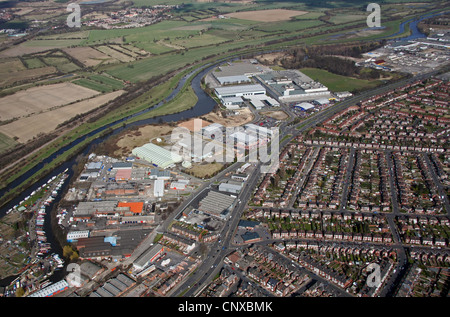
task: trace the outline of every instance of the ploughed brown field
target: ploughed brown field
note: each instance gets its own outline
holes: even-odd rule
[[[308,13],[307,11],[301,11],[281,9],[273,9],[271,10],[263,10],[253,11],[237,12],[226,14],[227,17],[254,21],[265,22],[273,22],[289,20],[290,18]]]

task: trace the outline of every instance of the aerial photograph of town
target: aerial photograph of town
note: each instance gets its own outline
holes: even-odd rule
[[[0,297],[133,297],[174,301],[168,310],[206,314],[222,312],[279,312],[300,299],[305,303],[315,298],[340,298],[449,297],[450,283],[450,2],[446,0],[332,0],[0,0]]]

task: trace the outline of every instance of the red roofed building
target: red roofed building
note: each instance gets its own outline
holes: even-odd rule
[[[141,214],[143,210],[144,203],[142,202],[119,202],[118,205],[118,207],[129,207],[131,212],[135,214]]]

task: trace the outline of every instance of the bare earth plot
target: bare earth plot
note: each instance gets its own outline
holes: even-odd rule
[[[211,122],[213,122],[218,123],[226,127],[236,127],[251,122],[254,118],[254,117],[250,109],[246,108],[241,108],[243,109],[238,110],[239,114],[237,115],[225,117],[222,116],[221,112],[211,112],[208,114],[201,117]]]
[[[118,148],[114,153],[115,156],[120,157],[130,155],[132,150],[135,148],[143,145],[150,142],[155,138],[163,136],[172,133],[173,127],[166,125],[148,125],[141,127],[135,131],[128,132],[119,138],[116,144]]]
[[[26,90],[20,91],[12,95],[6,96],[0,99],[0,119],[1,121],[32,115],[77,101],[92,97],[98,94],[99,92],[70,83],[60,83],[58,84],[30,88]]]
[[[278,120],[285,120],[289,117],[288,114],[283,111],[268,111],[264,112],[260,112],[260,114],[264,115],[271,118]]]
[[[108,55],[113,58],[121,62],[129,62],[134,61],[134,58],[131,57],[120,52],[115,50],[112,48],[108,46],[104,45],[105,46],[100,46],[96,47],[97,50],[103,53]]]
[[[290,18],[308,13],[307,11],[300,11],[281,9],[273,9],[271,10],[261,10],[255,11],[237,12],[226,14],[227,17],[235,18],[239,19],[255,21],[264,22],[273,22],[289,20]]]
[[[178,127],[186,128],[190,130],[192,132],[197,132],[202,128],[207,126],[211,124],[210,122],[200,119],[196,118],[185,121],[178,124]]]
[[[19,142],[25,142],[42,133],[49,133],[56,129],[58,125],[74,117],[78,114],[82,114],[97,108],[114,99],[124,93],[126,91],[120,90],[110,93],[101,95],[65,106],[49,111],[44,112],[17,120],[5,125],[0,126],[0,132],[12,138],[17,137]]]
[[[80,44],[83,39],[64,39],[60,40],[32,40],[16,45],[12,46],[12,47],[0,52],[0,57],[13,57],[42,52],[53,49],[58,48],[64,48]]]
[[[35,69],[26,69],[20,60],[16,59],[12,59],[2,63],[0,63],[0,86],[4,87],[24,80],[28,80],[50,74],[56,72],[56,68],[52,66],[47,67],[43,67]]]
[[[105,64],[108,63],[116,62],[116,60],[105,54],[101,52],[90,47],[75,47],[73,48],[68,48],[64,49],[64,53],[65,52],[82,63],[87,67],[96,66],[101,63]]]

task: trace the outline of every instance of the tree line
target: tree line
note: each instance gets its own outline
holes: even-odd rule
[[[363,53],[373,50],[384,45],[384,41],[377,42],[365,43],[354,45],[333,45],[306,47],[302,47],[291,49],[285,58],[281,59],[280,63],[285,69],[317,68],[325,70],[338,75],[361,78],[362,79],[378,79],[382,74],[381,70],[372,69],[369,71],[366,69],[356,66],[354,61],[344,57],[361,58]]]

